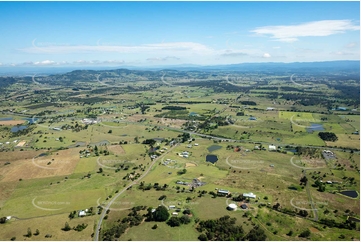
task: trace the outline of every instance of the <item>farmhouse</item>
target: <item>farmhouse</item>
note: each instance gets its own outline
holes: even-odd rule
[[[222,196],[226,196],[230,194],[230,191],[221,189],[218,189],[217,191],[217,195]]]
[[[249,193],[243,193],[243,197],[250,198],[256,198],[256,195],[251,192]]]
[[[78,215],[79,217],[86,216],[86,212],[82,210],[80,210]]]
[[[269,151],[276,151],[277,149],[278,148],[274,145],[272,144],[270,145],[269,146]]]
[[[171,205],[170,204],[169,209],[175,209],[175,205]]]
[[[267,110],[268,111],[272,111],[276,109],[272,107],[267,107],[266,111]]]
[[[172,215],[177,216],[179,214],[177,212],[173,212]]]

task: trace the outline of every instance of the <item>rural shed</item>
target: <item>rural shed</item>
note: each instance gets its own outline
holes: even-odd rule
[[[217,192],[218,195],[225,195],[223,196],[228,195],[231,193],[227,190],[219,189]]]
[[[86,216],[86,212],[82,210],[80,210],[78,215],[79,217]]]
[[[252,198],[256,198],[256,195],[251,192],[249,193],[243,193],[243,197]]]
[[[233,203],[232,203],[228,205],[227,209],[230,210],[234,211],[237,210],[237,205]]]

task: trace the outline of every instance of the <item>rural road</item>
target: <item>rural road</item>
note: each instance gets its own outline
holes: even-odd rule
[[[308,196],[309,202],[311,205],[314,218],[315,221],[318,221],[318,213],[317,213],[318,211],[313,202],[309,187],[309,182],[307,182],[306,187],[307,194]],[[304,169],[303,172],[304,175],[307,179],[306,173],[306,169]]]
[[[218,140],[225,140],[231,142],[248,143],[267,144],[265,145],[274,144],[274,142],[256,141],[243,140],[239,140],[227,138],[220,137],[211,135],[203,134],[178,128],[169,127],[162,125],[154,125],[135,122],[124,120],[120,122],[128,123],[136,125],[143,125],[151,127],[156,126],[166,129],[179,132],[192,134],[195,135],[202,137],[207,138]],[[330,147],[324,146],[302,145],[293,144],[279,143],[278,146],[291,146],[295,147],[300,146],[310,148],[326,149],[329,150],[344,151],[344,150],[351,153],[352,149],[347,149]],[[15,115],[26,117],[31,118],[34,116],[22,114],[9,112],[3,112],[3,114],[14,115]],[[354,151],[354,153],[360,153],[359,149],[358,151]]]
[[[136,184],[146,176],[149,172],[153,166],[158,160],[161,156],[160,156],[153,160],[153,161],[145,172],[135,181],[134,181],[127,186],[113,197],[109,202],[106,207],[103,208],[99,221],[97,225],[96,230],[94,236],[94,241],[98,241],[99,239],[99,235],[102,223],[107,211],[115,200],[130,187]],[[176,144],[165,153],[161,155],[163,156],[168,153],[175,148],[178,144]]]

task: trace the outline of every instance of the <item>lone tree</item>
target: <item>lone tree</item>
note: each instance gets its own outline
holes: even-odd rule
[[[32,238],[32,232],[30,228],[28,228],[26,237],[30,238],[31,236]]]
[[[62,228],[63,231],[67,231],[71,230],[71,228],[68,223],[69,222],[65,222],[65,224],[64,228]]]
[[[308,229],[304,230],[299,236],[300,237],[306,238],[310,236],[311,235],[311,231]]]

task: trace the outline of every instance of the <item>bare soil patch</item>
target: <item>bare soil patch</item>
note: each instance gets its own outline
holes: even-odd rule
[[[126,153],[122,146],[120,145],[110,145],[112,146],[108,146],[108,150],[116,155],[123,154],[125,154]]]
[[[25,145],[26,141],[23,140],[21,141],[15,146],[19,147],[23,147]]]
[[[191,167],[193,167],[198,166],[196,164],[192,163],[186,163],[186,168]]]
[[[0,121],[0,126],[4,125],[5,126],[12,126],[20,124],[24,124],[25,122],[25,120],[8,120],[4,121]]]
[[[36,155],[31,156],[26,158],[22,157],[18,157],[18,159],[12,159],[11,164],[2,167],[0,171],[1,182],[16,181],[20,179],[29,179],[49,177],[56,176],[68,175],[72,173],[80,159],[79,156],[79,152],[80,148],[71,149],[59,151],[51,155],[34,158]],[[22,154],[27,152],[17,152]],[[42,152],[38,152],[37,151],[38,155]]]

